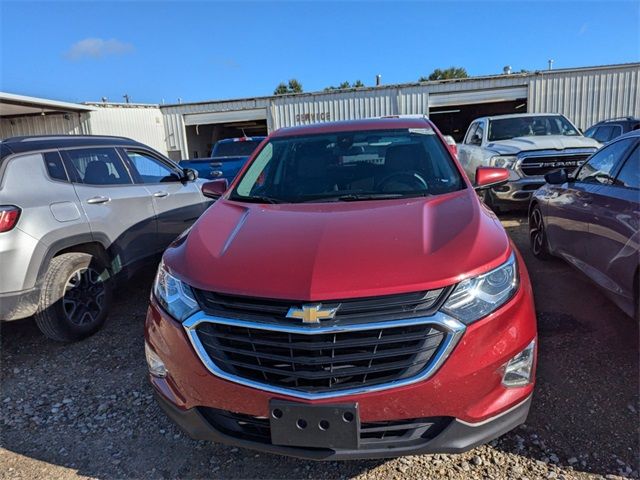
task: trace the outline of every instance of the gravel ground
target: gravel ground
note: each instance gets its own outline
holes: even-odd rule
[[[89,340],[67,346],[44,340],[31,319],[2,325],[0,383],[0,478],[61,478],[348,478],[371,479],[404,478],[638,478],[639,406],[638,326],[613,306],[589,282],[560,261],[539,262],[528,254],[525,219],[510,215],[502,220],[525,256],[534,285],[540,332],[538,382],[528,423],[491,444],[460,455],[423,455],[390,460],[314,463],[190,440],[172,425],[156,405],[147,382],[143,350],[143,323],[153,271],[141,272],[131,284],[118,292],[116,305],[105,328]]]

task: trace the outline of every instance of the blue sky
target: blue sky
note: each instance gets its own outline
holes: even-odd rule
[[[373,85],[376,74],[381,74],[383,83],[411,82],[439,67],[464,66],[471,75],[498,74],[506,64],[515,69],[546,69],[548,58],[554,58],[556,68],[633,62],[640,60],[640,1],[635,1],[441,2],[256,2],[36,2],[3,0],[0,6],[1,73],[0,84],[2,91],[72,101],[98,100],[105,95],[110,101],[120,101],[126,92],[134,102],[169,103],[215,99],[269,95],[280,81],[297,78],[309,92],[348,80]]]

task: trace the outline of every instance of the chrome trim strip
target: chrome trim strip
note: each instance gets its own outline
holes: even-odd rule
[[[472,427],[479,427],[486,424],[491,422],[501,417],[510,413],[520,407],[531,399],[533,394],[529,394],[524,400],[520,402],[506,410],[492,417],[490,417],[482,421],[475,423],[466,422],[460,419],[456,418],[456,422],[457,421],[467,426]]]
[[[400,387],[426,380],[434,374],[445,361],[462,336],[466,328],[464,324],[444,313],[438,312],[431,316],[399,320],[360,324],[323,326],[304,326],[271,324],[239,320],[213,316],[207,316],[202,310],[194,314],[183,323],[186,333],[196,353],[206,368],[217,377],[248,387],[283,395],[308,400],[334,398],[379,391]],[[353,331],[359,331],[417,325],[435,324],[448,332],[439,348],[425,369],[419,374],[409,378],[377,385],[354,388],[334,392],[308,393],[279,387],[251,380],[224,372],[211,360],[198,337],[196,327],[202,323],[216,323],[226,325],[309,335]]]

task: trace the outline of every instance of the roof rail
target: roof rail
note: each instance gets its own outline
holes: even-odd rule
[[[615,121],[626,120],[634,120],[636,119],[632,116],[626,116],[622,117],[617,117],[604,120],[602,121],[605,122]]]
[[[101,135],[53,135],[40,135],[20,136],[16,136],[3,139],[2,138],[2,142],[12,143],[21,142],[33,141],[46,140],[61,139],[88,138],[104,138],[115,139],[130,140],[129,138],[121,136]]]

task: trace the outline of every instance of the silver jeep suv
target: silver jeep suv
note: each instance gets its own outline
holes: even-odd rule
[[[127,279],[136,267],[157,257],[176,237],[196,220],[209,204],[196,181],[195,171],[181,169],[177,164],[144,145],[126,138],[95,136],[41,136],[11,138],[0,142],[0,322],[34,316],[38,326],[46,336],[59,341],[76,341],[97,331],[106,320],[115,280]]]

